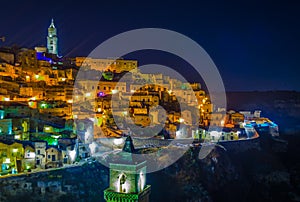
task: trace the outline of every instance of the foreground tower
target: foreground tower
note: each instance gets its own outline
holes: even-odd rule
[[[141,161],[135,160],[133,155],[135,151],[131,137],[129,136],[126,140],[122,152],[119,153],[114,163],[110,163],[110,181],[109,186],[104,192],[104,199],[108,202],[148,202],[151,188],[149,185],[146,185],[146,161]]]
[[[48,53],[54,54],[57,55],[58,53],[58,46],[57,42],[58,40],[57,35],[57,31],[54,24],[54,20],[52,19],[51,23],[48,29],[47,44]]]

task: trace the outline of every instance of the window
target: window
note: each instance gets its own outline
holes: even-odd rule
[[[40,150],[37,150],[37,154],[40,155]]]

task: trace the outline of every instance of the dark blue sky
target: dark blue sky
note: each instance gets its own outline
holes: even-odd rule
[[[227,90],[300,90],[299,74],[300,76],[300,52],[299,48],[300,42],[300,4],[295,1],[202,1],[161,1],[96,1],[92,2],[84,1],[30,1],[9,1],[1,2],[0,13],[0,35],[6,36],[6,42],[1,45],[17,44],[26,47],[33,47],[39,45],[46,45],[46,39],[47,29],[53,16],[58,32],[60,54],[66,56],[84,56],[105,40],[119,33],[133,29],[151,27],[170,29],[181,33],[198,42],[209,54],[219,69]],[[186,63],[166,54],[146,53],[128,55],[134,59],[138,59],[140,64],[151,63],[159,63],[173,67],[179,71],[185,69]],[[193,80],[198,80],[194,74],[185,72],[185,76]]]

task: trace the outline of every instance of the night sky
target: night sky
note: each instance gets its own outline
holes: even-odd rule
[[[199,43],[209,54],[219,69],[220,73],[223,78],[226,90],[230,91],[251,90],[295,90],[300,91],[300,84],[299,80],[300,70],[299,66],[300,62],[300,5],[299,1],[249,1],[245,2],[239,1],[183,1],[179,3],[175,1],[94,1],[95,3],[83,1],[32,1],[2,1],[0,7],[0,36],[4,35],[6,39],[5,43],[0,42],[0,45],[9,46],[15,44],[24,47],[32,48],[36,46],[46,45],[46,39],[47,29],[53,16],[58,31],[60,56],[85,56],[102,42],[115,35],[133,29],[151,27],[169,29],[184,34]],[[172,67],[179,71],[191,80],[197,81],[195,74],[184,71],[187,64],[174,56],[153,51],[148,53],[143,51],[136,54],[130,54],[128,59],[138,59],[140,64],[153,63],[158,63]]]

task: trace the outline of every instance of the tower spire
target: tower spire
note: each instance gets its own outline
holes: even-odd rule
[[[52,17],[50,27],[55,27],[54,24],[54,19]]]
[[[128,136],[125,141],[125,143],[123,147],[122,151],[130,153],[134,153],[135,151],[134,144],[133,146],[133,141],[131,137],[132,136]]]
[[[57,31],[54,24],[54,20],[52,17],[51,22],[51,23],[48,29],[47,44],[48,51],[49,53],[57,55],[58,53],[57,40],[58,42],[57,35]]]

